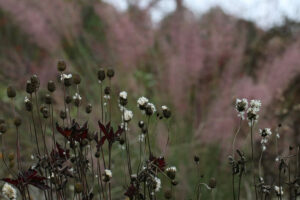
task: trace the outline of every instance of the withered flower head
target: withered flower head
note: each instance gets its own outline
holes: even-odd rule
[[[79,74],[73,74],[73,80],[74,84],[79,85],[81,82],[81,78]]]
[[[87,114],[90,114],[92,111],[92,106],[93,105],[89,104],[87,105],[85,110]]]
[[[109,78],[113,78],[115,73],[113,69],[111,68],[110,67],[107,71],[107,75]]]
[[[33,77],[32,75],[30,79],[32,86],[33,84],[34,90],[35,93],[39,88],[40,86],[40,81],[37,75],[33,75]]]
[[[50,94],[46,94],[45,97],[45,103],[49,105],[52,104],[52,98]]]
[[[31,94],[35,92],[35,88],[33,84],[32,84],[30,80],[29,79],[26,83],[26,92],[29,94]]]
[[[60,111],[60,117],[62,120],[66,119],[67,115],[65,111]]]
[[[7,127],[5,123],[1,123],[0,126],[0,132],[1,134],[0,135],[6,133],[7,129]]]
[[[100,68],[98,72],[98,80],[102,82],[104,79],[105,81],[105,72],[103,68]]]

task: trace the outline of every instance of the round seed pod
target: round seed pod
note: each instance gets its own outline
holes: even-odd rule
[[[165,199],[171,199],[172,197],[172,191],[170,190],[166,190],[168,191],[165,191],[164,195]]]
[[[56,86],[54,82],[53,82],[51,79],[48,83],[47,87],[48,91],[52,93],[53,92],[56,90]]]
[[[108,87],[105,87],[104,91],[105,95],[110,95],[111,90],[110,87],[106,86]]]
[[[98,72],[98,80],[101,81],[105,80],[105,72],[103,68],[100,68]]]
[[[65,120],[67,116],[66,112],[64,111],[60,111],[60,118],[63,120]]]
[[[79,98],[75,98],[77,99],[74,99],[74,104],[77,108],[78,107],[81,105],[81,100]]]
[[[9,161],[13,161],[15,157],[14,153],[12,151],[10,154],[9,152],[8,159]]]
[[[65,102],[66,104],[70,104],[72,101],[73,100],[71,96],[67,95],[65,98]]]
[[[95,154],[95,157],[98,158],[100,157],[100,152],[98,150]]]
[[[123,145],[125,142],[126,141],[122,138],[120,138],[119,143],[121,145]]]
[[[114,77],[115,72],[114,71],[112,68],[109,68],[107,71],[107,76],[110,78]]]
[[[9,98],[13,98],[16,97],[16,91],[14,87],[10,86],[7,88],[7,95]]]
[[[92,111],[92,106],[93,105],[89,104],[87,105],[85,110],[87,114],[90,114]]]
[[[35,88],[33,84],[32,84],[30,80],[29,79],[26,83],[26,91],[28,94],[32,94],[35,90]]]
[[[211,178],[209,181],[208,186],[213,189],[216,188],[217,184],[216,179],[215,178]]]
[[[76,185],[75,186],[74,189],[75,187],[75,192],[78,193],[84,192],[83,191],[83,187],[82,183],[78,182],[74,184]]]
[[[46,94],[45,97],[45,103],[49,105],[52,104],[52,98],[50,94]]]
[[[31,101],[27,101],[26,103],[25,101],[25,109],[29,112],[31,112],[33,108],[33,105]]]
[[[18,127],[22,124],[22,122],[21,118],[17,117],[15,117],[14,120],[14,124],[17,128]]]
[[[39,89],[40,85],[40,81],[37,75],[33,75],[30,79],[31,83],[32,84],[34,88],[34,92],[35,92]]]
[[[79,85],[81,82],[81,78],[79,74],[73,74],[73,80],[74,84]]]
[[[5,123],[1,123],[0,126],[0,131],[2,134],[6,133],[7,129],[7,127]]]
[[[58,60],[57,67],[58,71],[62,72],[65,71],[66,67],[66,65],[65,61],[61,60],[59,62]]]

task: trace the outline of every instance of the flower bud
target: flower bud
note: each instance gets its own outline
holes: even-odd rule
[[[107,70],[107,75],[110,79],[111,78],[113,77],[115,73],[113,69],[111,68]]]
[[[105,87],[104,91],[105,95],[110,95],[110,90],[111,92],[110,87],[106,86],[108,87]]]
[[[7,96],[10,98],[14,98],[16,95],[16,91],[14,87],[10,86],[7,88]]]
[[[76,185],[75,186],[74,189],[75,187],[75,192],[78,193],[84,192],[83,191],[83,187],[82,183],[78,182],[74,184]]]
[[[72,97],[68,95],[68,96],[65,97],[65,102],[66,104],[70,104],[72,101]]]
[[[171,117],[171,111],[168,109],[164,109],[163,112],[163,116],[168,119],[169,118]]]
[[[54,82],[50,80],[48,83],[47,87],[48,91],[52,93],[53,92],[56,90],[56,86]]]
[[[90,114],[92,111],[92,106],[93,105],[89,104],[87,105],[85,110],[87,114]]]
[[[33,108],[33,105],[31,101],[26,101],[25,103],[25,107],[28,112],[31,112]]]
[[[26,91],[28,94],[32,94],[35,90],[34,86],[29,79],[26,83]]]
[[[74,104],[77,108],[78,107],[81,105],[81,100],[77,98],[75,99],[74,100]]]
[[[61,60],[62,61],[58,61],[57,66],[58,71],[62,72],[65,71],[66,67],[66,65],[65,61]]]
[[[52,97],[48,94],[46,94],[45,97],[45,103],[49,105],[52,104]]]
[[[126,141],[122,138],[120,138],[119,143],[121,145],[123,145],[125,142]]]
[[[72,85],[73,79],[72,77],[68,78],[64,78],[64,80],[63,78],[64,84],[66,87],[70,87]]]
[[[152,110],[151,106],[147,105],[149,106],[147,106],[145,111],[146,115],[151,116],[153,114],[153,110]]]
[[[174,180],[172,180],[171,184],[174,186],[178,185],[178,181]]]
[[[121,98],[120,99],[119,103],[120,101],[120,105],[125,106],[127,105],[128,101],[127,99]]]
[[[65,111],[60,111],[60,117],[62,120],[66,119],[67,115]]]
[[[194,161],[197,163],[199,163],[200,158],[198,156],[194,156]]]
[[[81,82],[81,78],[79,74],[73,74],[73,80],[74,84],[79,85]]]
[[[33,75],[30,79],[31,83],[32,84],[34,88],[34,92],[35,92],[39,89],[40,85],[40,81],[37,75]]]
[[[17,128],[18,127],[22,124],[22,122],[21,118],[17,117],[15,117],[14,120],[14,124]]]
[[[0,133],[4,134],[7,130],[7,127],[5,123],[1,123],[0,126]]]
[[[208,186],[213,189],[216,188],[217,184],[216,179],[215,178],[211,178],[209,181]]]
[[[10,154],[9,152],[8,159],[9,161],[13,161],[15,157],[14,153],[12,151]]]
[[[98,72],[98,79],[99,81],[103,81],[105,78],[105,73],[104,69],[100,68]]]
[[[145,124],[144,125],[144,121],[139,121],[138,124],[139,128],[143,128]]]

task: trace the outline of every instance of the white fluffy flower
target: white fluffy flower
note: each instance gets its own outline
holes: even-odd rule
[[[79,99],[77,100],[81,100],[82,99],[80,95],[77,93],[75,93],[75,95],[73,97],[74,100]]]
[[[142,96],[143,97],[140,97],[137,101],[138,107],[141,106],[145,106],[149,101],[147,98]]]
[[[68,79],[72,78],[72,74],[61,74],[61,77],[60,78],[62,82],[64,79]]]
[[[236,101],[235,108],[238,113],[238,117],[240,117],[243,121],[244,119],[244,114],[248,107],[248,100],[245,98],[241,99],[236,99]]]
[[[275,190],[277,196],[282,196],[283,194],[283,188],[282,187],[274,186],[274,190]]]
[[[121,97],[119,98],[127,99],[127,92],[125,91],[121,91],[123,92],[120,92],[119,96]]]
[[[261,138],[262,150],[265,151],[266,149],[266,145],[270,136],[272,135],[271,129],[269,128],[265,128],[263,129],[259,129],[259,134],[261,135],[262,139]]]
[[[159,178],[155,177],[154,179],[155,183],[155,192],[158,192],[160,190],[161,186],[161,180]]]
[[[156,108],[154,104],[150,103],[148,103],[148,107],[149,105],[153,113],[157,112],[156,111]]]
[[[110,178],[112,178],[112,174],[111,170],[107,169],[105,169],[105,175],[109,177]]]
[[[169,167],[165,170],[168,172],[169,171],[176,172],[177,170],[175,166],[171,166],[173,167]]]
[[[160,108],[162,108],[162,110],[168,110],[168,107],[164,105]]]
[[[9,184],[7,183],[5,183],[2,189],[2,194],[7,198],[10,200],[16,200],[17,198],[17,193],[16,189]]]
[[[26,103],[30,101],[30,100],[26,95],[24,101]]]
[[[125,122],[129,122],[133,117],[133,112],[130,110],[125,109],[124,111],[124,115],[123,113],[124,120]]]

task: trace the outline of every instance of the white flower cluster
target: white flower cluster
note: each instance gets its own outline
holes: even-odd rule
[[[156,112],[156,108],[154,104],[152,103],[148,103],[147,106],[149,106],[151,109],[154,114]]]
[[[168,171],[175,172],[177,171],[176,167],[174,166],[170,167],[169,166],[166,170],[168,173]]]
[[[261,101],[259,100],[251,100],[250,103],[249,107],[247,111],[247,117],[249,122],[249,126],[253,126],[254,123],[256,123],[259,117],[258,113],[260,110],[261,105]]]
[[[105,175],[109,177],[110,178],[112,178],[112,174],[111,170],[107,169],[105,169]]]
[[[274,186],[274,189],[277,196],[282,196],[283,194],[283,188],[278,186]]]
[[[168,110],[168,107],[164,105],[161,107],[163,111],[166,110]]]
[[[25,103],[30,102],[30,100],[26,95],[24,101]]]
[[[247,111],[248,105],[248,100],[245,98],[241,99],[236,99],[235,108],[238,113],[238,117],[239,117],[243,120],[244,120],[244,116],[246,109]]]
[[[74,97],[73,95],[73,100],[82,100],[82,97],[77,93],[75,93]]]
[[[161,180],[159,178],[155,177],[154,176],[155,186],[155,192],[158,192],[160,190],[161,186]]]
[[[122,117],[122,119],[123,117],[125,122],[129,122],[133,117],[133,112],[132,111],[125,108],[124,113]]]
[[[139,109],[140,107],[140,111],[141,110],[143,114],[151,115],[156,112],[156,108],[154,104],[149,102],[149,100],[145,97],[141,96],[143,97],[140,97],[137,101],[137,105]]]
[[[2,194],[7,198],[10,200],[16,200],[17,198],[17,193],[16,189],[9,184],[7,183],[5,183],[2,189]]]
[[[272,135],[271,129],[269,128],[265,128],[263,129],[259,129],[259,134],[261,135],[262,139],[261,138],[262,150],[265,151],[266,149],[266,145],[270,136]]]
[[[119,96],[121,97],[119,98],[127,99],[127,92],[125,91],[121,91],[123,92],[120,92]]]
[[[143,97],[140,97],[137,101],[138,107],[145,107],[149,101],[147,98],[142,96]]]
[[[65,79],[71,79],[72,78],[72,74],[61,74],[60,80],[63,81]]]

